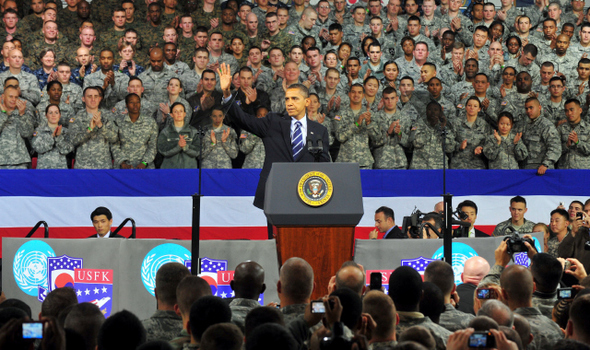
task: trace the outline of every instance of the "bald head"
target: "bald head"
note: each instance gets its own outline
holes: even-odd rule
[[[251,12],[246,15],[246,20],[248,21],[252,20],[256,20],[258,19],[256,15],[254,14],[256,13]]]
[[[466,261],[464,266],[464,270],[462,274],[462,282],[467,283],[478,285],[481,280],[487,275],[490,269],[489,263],[483,258],[479,256],[475,256],[470,258]]]
[[[242,298],[258,300],[260,294],[264,292],[265,288],[264,279],[265,276],[263,267],[254,261],[248,261],[241,263],[236,267],[233,280],[230,285],[234,291],[237,298]]]
[[[361,297],[363,293],[365,288],[365,277],[361,269],[357,266],[351,265],[342,267],[337,273],[336,276],[336,289],[339,289],[343,287],[347,287],[355,292]]]
[[[377,340],[374,341],[383,341],[390,338],[395,340],[395,329],[397,322],[397,315],[395,307],[391,298],[387,295],[380,291],[374,290],[368,292],[363,299],[363,313],[369,313],[378,326],[373,331],[373,335]]]
[[[534,292],[534,284],[531,272],[525,267],[518,265],[510,265],[502,272],[500,279],[500,284],[505,295],[506,301],[511,309],[513,310],[519,307],[526,307],[530,306],[533,290]]]
[[[286,301],[291,304],[300,304],[307,303],[311,297],[314,287],[314,273],[310,264],[302,258],[294,257],[285,261],[280,270],[279,281],[277,287],[281,300],[281,304],[283,307]]]

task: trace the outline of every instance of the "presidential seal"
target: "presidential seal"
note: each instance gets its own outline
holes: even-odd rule
[[[333,187],[332,182],[326,174],[318,171],[313,171],[307,173],[300,178],[298,185],[298,194],[301,200],[306,204],[313,207],[318,207],[324,205],[331,199],[333,192]]]

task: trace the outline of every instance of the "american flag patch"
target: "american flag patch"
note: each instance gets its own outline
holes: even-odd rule
[[[463,105],[462,104],[458,104],[457,107],[457,108],[462,109],[463,107]]]
[[[247,138],[247,134],[246,133],[242,133],[240,136],[241,139],[246,139]]]
[[[75,120],[75,118],[72,118],[68,121],[71,123],[73,123]]]
[[[336,120],[340,121],[341,120],[341,116],[337,115],[333,118]]]
[[[501,104],[503,106],[507,105],[507,101],[502,101]]]
[[[33,137],[38,136],[38,132],[36,130],[33,134]]]

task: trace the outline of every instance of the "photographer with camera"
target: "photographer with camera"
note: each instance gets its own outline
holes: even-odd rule
[[[571,224],[571,229],[567,235],[561,240],[557,249],[557,256],[566,259],[573,258],[577,260],[586,270],[590,270],[590,235],[589,231],[590,223],[590,200],[584,204],[584,211],[576,213],[576,217]]]
[[[467,328],[467,329],[456,331],[448,338],[447,350],[467,350],[474,347],[468,345],[477,340],[477,335],[483,333],[479,332],[477,334],[473,328]],[[516,343],[508,339],[502,331],[494,329],[489,329],[489,336],[493,337],[495,345],[494,348],[501,350],[517,350],[519,349]],[[481,348],[484,346],[477,346]]]

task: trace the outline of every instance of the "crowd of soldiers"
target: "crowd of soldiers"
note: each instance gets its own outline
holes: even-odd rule
[[[465,10],[460,0],[405,0],[347,2],[342,0],[246,1],[229,0],[222,3],[212,0],[179,2],[175,0],[67,0],[58,4],[50,0],[0,1],[3,21],[0,73],[0,168],[191,168],[200,164],[206,168],[262,168],[265,152],[261,137],[239,129],[225,115],[218,79],[220,63],[228,63],[234,76],[233,88],[242,109],[254,117],[264,118],[268,112],[285,113],[284,94],[290,84],[303,83],[310,89],[307,117],[324,125],[330,133],[330,152],[333,162],[357,162],[363,169],[437,169],[446,166],[458,169],[536,169],[540,175],[553,168],[590,168],[590,134],[588,115],[590,84],[590,15],[584,11],[584,1],[536,0],[534,5],[520,9],[510,0],[502,0],[499,10],[494,4],[475,1]]]

